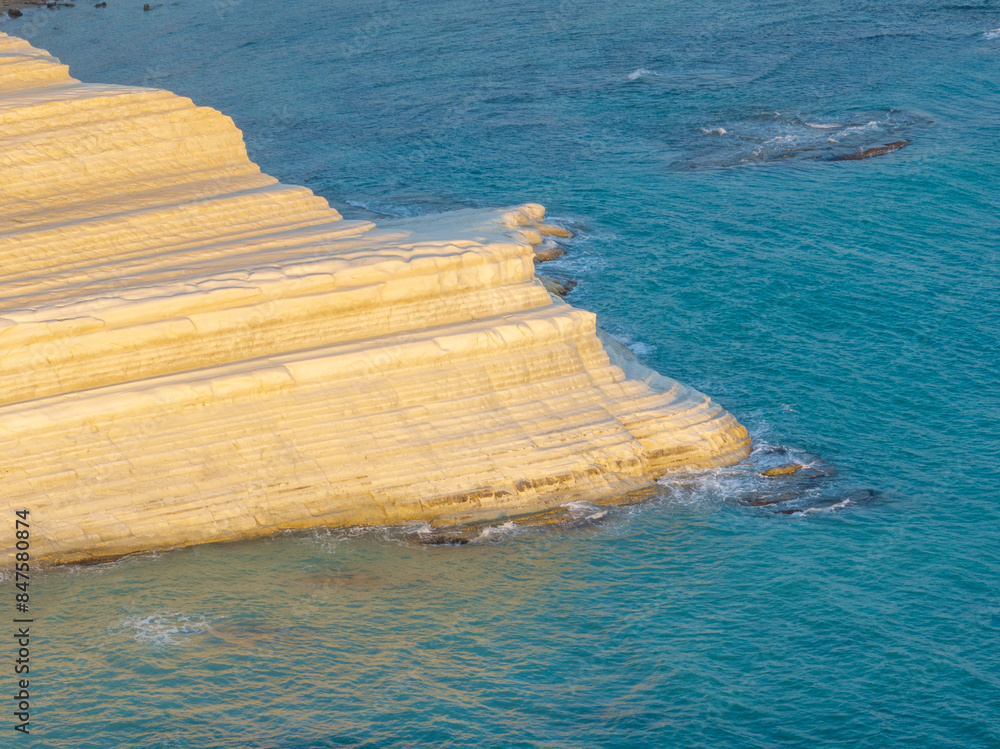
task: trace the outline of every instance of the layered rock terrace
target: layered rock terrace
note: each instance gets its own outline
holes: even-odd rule
[[[6,517],[25,507],[31,512],[33,556],[52,562],[86,561],[151,549],[260,536],[284,529],[324,525],[449,523],[532,511],[575,500],[601,498],[647,486],[668,470],[736,463],[750,450],[746,430],[715,403],[686,386],[645,369],[599,338],[594,316],[550,296],[534,274],[534,249],[544,231],[542,206],[529,204],[505,211],[466,211],[382,224],[346,220],[307,188],[280,184],[248,160],[241,133],[229,117],[164,90],[78,82],[57,59],[19,39],[0,33],[0,506]],[[13,554],[12,532],[0,544]]]

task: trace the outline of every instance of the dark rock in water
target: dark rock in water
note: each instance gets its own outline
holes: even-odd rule
[[[152,9],[151,5],[147,4],[146,3],[143,7],[143,10],[146,11],[151,11]]]
[[[577,282],[571,279],[565,278],[555,278],[547,276],[536,275],[536,277],[550,294],[563,298],[577,286]]]
[[[774,477],[778,476],[791,475],[805,467],[801,464],[789,464],[783,466],[775,467],[767,469],[761,472],[761,475],[768,477]]]
[[[420,543],[428,545],[465,545],[469,543],[469,538],[460,536],[437,534],[419,534],[415,537]]]
[[[874,500],[881,496],[878,491],[870,489],[859,489],[845,496],[839,495],[830,496],[819,500],[810,502],[807,507],[794,507],[789,509],[777,510],[778,513],[787,515],[800,514],[817,511],[828,511],[844,509],[850,505],[855,505]]]
[[[738,505],[768,509],[779,514],[794,514],[822,508],[829,504],[834,504],[846,498],[830,481],[837,473],[836,468],[818,456],[796,450],[792,451],[780,446],[764,446],[757,452],[758,463],[752,470],[765,480],[754,480],[749,476],[748,487],[733,498]],[[772,456],[784,458],[776,466]]]
[[[98,3],[93,7],[98,8],[103,8],[107,6],[107,2],[100,2],[102,3]]]
[[[736,499],[738,503],[745,506],[756,507],[763,507],[787,502],[791,502],[802,499],[805,494],[798,492],[783,492],[779,494],[759,493],[748,493]]]
[[[879,147],[867,149],[858,153],[844,154],[832,157],[830,160],[834,161],[853,160],[858,160],[870,158],[886,154],[894,151],[909,145],[909,141],[898,141]]]
[[[23,15],[22,11],[16,8],[12,8],[7,11],[10,18],[17,18]]]
[[[858,503],[870,501],[878,499],[881,493],[879,491],[870,489],[861,489],[852,493],[845,498],[848,501],[852,503]]]

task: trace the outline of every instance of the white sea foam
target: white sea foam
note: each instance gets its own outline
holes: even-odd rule
[[[816,513],[825,513],[838,511],[847,507],[852,501],[848,498],[834,504],[822,507],[812,507],[806,508],[795,514],[801,516]]]
[[[578,500],[560,505],[569,510],[572,515],[581,517],[586,516],[591,516],[595,514],[605,514],[600,512],[599,506],[587,501]]]
[[[628,347],[638,356],[647,356],[655,352],[656,348],[654,345],[640,341],[631,342]]]
[[[805,122],[804,124],[808,127],[815,129],[836,129],[842,126],[839,124],[833,124],[815,123]]]
[[[560,506],[568,509],[574,520],[596,521],[604,518],[607,514],[607,510],[602,510],[598,505],[585,501],[573,501]]]
[[[863,125],[858,125],[847,127],[840,131],[837,135],[841,136],[845,135],[866,133],[879,128],[881,124],[877,121],[870,121]]]
[[[163,647],[182,644],[195,635],[207,633],[211,628],[210,620],[203,616],[189,616],[175,612],[169,613],[158,612],[153,614],[128,616],[110,630],[128,634],[138,643],[151,645],[155,647]]]
[[[613,335],[615,339],[631,351],[637,356],[647,356],[658,350],[656,345],[635,339],[631,332],[618,329],[608,332]]]
[[[721,127],[717,127],[715,128],[700,128],[701,132],[707,134],[722,135],[726,135],[727,133],[726,129]]]
[[[984,32],[983,36],[987,39],[995,39],[1000,38],[1000,28],[991,30]]]
[[[669,491],[670,502],[682,504],[701,504],[707,502],[717,502],[741,495],[762,485],[763,479],[751,466],[741,464],[737,466],[667,474],[657,482]]]
[[[659,76],[660,74],[645,68],[638,68],[627,76],[627,81],[636,81],[648,76]]]
[[[494,540],[508,536],[518,532],[519,528],[515,523],[509,521],[498,526],[488,526],[481,531],[479,535],[475,540]]]

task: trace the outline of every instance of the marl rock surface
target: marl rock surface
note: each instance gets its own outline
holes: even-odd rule
[[[749,452],[748,432],[708,397],[641,366],[611,339],[600,340],[593,316],[549,295],[534,273],[533,247],[551,233],[541,206],[529,204],[505,211],[468,211],[390,222],[347,221],[307,188],[280,184],[248,160],[241,134],[229,117],[163,90],[76,82],[57,59],[19,39],[0,34],[0,503],[0,513],[30,509],[32,557],[53,562],[92,560],[152,549],[243,538],[317,525],[393,524],[419,520],[442,524],[534,511],[575,500],[609,497],[649,485],[668,470],[734,463]],[[12,555],[12,532],[0,544]]]

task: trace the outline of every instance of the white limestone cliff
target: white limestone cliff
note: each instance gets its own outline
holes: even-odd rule
[[[228,117],[164,90],[76,82],[55,58],[17,38],[0,34],[0,486],[0,514],[30,509],[32,556],[50,562],[93,560],[143,550],[249,537],[317,525],[392,524],[418,520],[445,523],[537,510],[577,499],[605,497],[648,486],[667,470],[735,463],[750,451],[746,430],[708,397],[604,349],[593,316],[551,297],[534,275],[533,244],[540,242],[542,207],[530,204],[506,211],[465,211],[376,225],[346,220],[306,188],[282,185],[248,160],[240,132]],[[0,548],[13,554],[14,532],[0,535]]]

